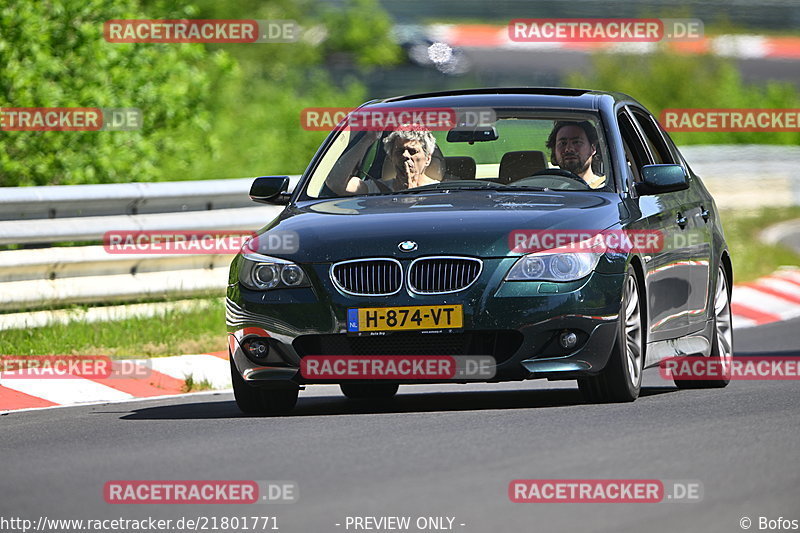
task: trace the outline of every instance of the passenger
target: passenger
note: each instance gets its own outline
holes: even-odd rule
[[[426,174],[430,167],[435,149],[436,141],[430,131],[419,129],[396,130],[383,139],[383,147],[395,176],[390,180],[362,179],[357,176],[349,177],[342,191],[342,182],[335,179],[336,175],[351,175],[369,145],[379,137],[380,132],[369,132],[345,154],[337,162],[328,180],[328,186],[338,194],[365,194],[393,192],[440,182],[441,180]],[[346,174],[337,169],[350,166]],[[437,175],[432,167],[430,174]],[[356,149],[360,144],[362,149]]]
[[[564,170],[572,172],[582,178],[592,189],[604,188],[606,181],[605,176],[600,174],[602,163],[601,156],[597,150],[599,143],[598,136],[594,127],[590,122],[586,121],[577,122],[573,121],[557,121],[546,142],[547,147],[551,152],[550,162]]]

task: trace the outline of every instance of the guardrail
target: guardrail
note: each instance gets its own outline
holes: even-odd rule
[[[253,231],[265,225],[280,212],[281,206],[261,206],[251,202],[247,194],[253,178],[238,179],[99,185],[0,188],[0,245],[22,245],[25,249],[0,250],[0,313],[0,329],[25,322],[8,312],[63,307],[71,304],[129,302],[135,300],[223,293],[231,255],[140,254],[136,255],[109,254],[98,244],[106,231],[151,231],[212,230]],[[680,150],[714,195],[719,207],[731,209],[800,204],[800,146],[688,146]],[[89,246],[46,246],[66,242],[92,242]],[[291,176],[290,190],[296,186],[300,176]]]
[[[3,189],[0,198],[0,245],[22,245],[22,249],[0,250],[0,280],[3,296],[0,300],[0,311],[63,307],[71,304],[124,302],[135,300],[222,293],[227,282],[227,271],[232,255],[216,254],[110,254],[101,246],[46,246],[59,243],[100,242],[106,232],[153,231],[254,231],[266,224],[282,210],[281,206],[266,206],[253,203],[247,195],[253,178],[242,179],[100,185],[54,186]],[[0,330],[3,322],[19,324],[20,319],[0,314]],[[290,176],[291,191],[301,176]]]

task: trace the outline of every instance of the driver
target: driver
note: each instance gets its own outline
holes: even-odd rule
[[[334,181],[329,179],[329,186],[339,194],[359,194],[382,193],[403,190],[430,184],[439,183],[440,180],[429,176],[426,172],[435,175],[434,169],[429,169],[435,148],[436,140],[430,131],[418,127],[394,131],[383,140],[383,147],[395,176],[391,179],[386,181],[379,181],[374,179],[364,180],[357,176],[352,176],[347,180],[343,190],[339,190]],[[379,136],[381,132],[370,132],[361,139],[360,144],[372,144]],[[341,164],[345,157],[341,157],[337,165]],[[356,153],[360,150],[351,150]],[[338,174],[333,171],[332,175]]]
[[[602,162],[600,155],[596,150],[599,144],[597,132],[589,121],[557,121],[549,136],[546,145],[551,152],[550,162],[564,170],[572,172],[580,177],[593,189],[605,187],[606,179],[604,175],[599,174]]]

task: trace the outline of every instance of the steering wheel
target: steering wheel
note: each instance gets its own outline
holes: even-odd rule
[[[535,176],[548,175],[554,175],[571,179],[575,180],[588,187],[588,183],[584,181],[581,177],[574,173],[570,171],[562,169],[545,169],[536,172],[531,175],[531,177]]]
[[[556,190],[589,190],[590,186],[576,174],[562,169],[546,169],[536,172],[530,176],[513,181],[508,185],[512,186],[534,186]],[[576,188],[576,181],[581,186]]]

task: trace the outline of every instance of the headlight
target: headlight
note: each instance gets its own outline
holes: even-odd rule
[[[302,268],[292,262],[255,253],[244,253],[242,259],[239,270],[239,280],[245,287],[255,290],[266,290],[278,288],[287,288],[306,287],[310,285]]]
[[[555,281],[559,282],[572,281],[585,277],[592,272],[603,254],[590,252],[582,253],[558,253],[536,252],[521,257],[511,268],[505,279],[509,281]]]

